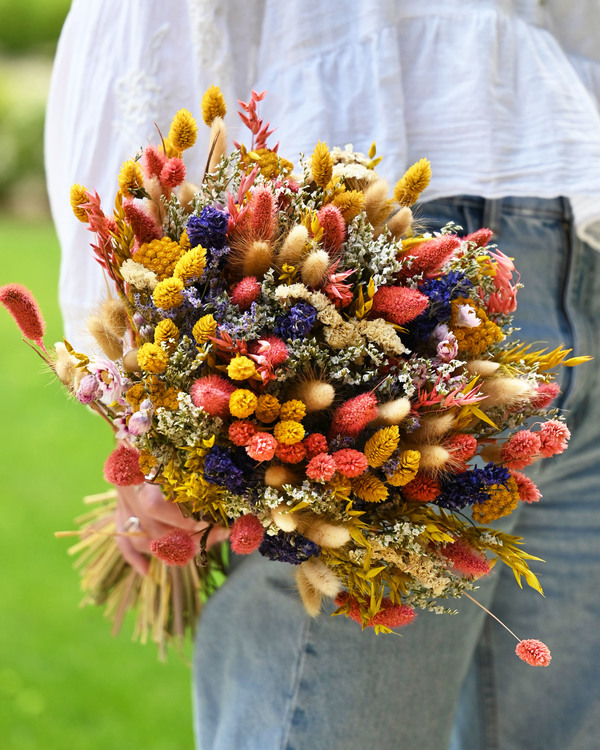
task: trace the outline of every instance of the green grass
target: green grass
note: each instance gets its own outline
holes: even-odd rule
[[[193,747],[189,669],[174,652],[166,664],[158,662],[154,646],[131,643],[132,622],[126,622],[120,637],[110,637],[110,626],[98,608],[78,609],[79,583],[67,553],[70,540],[53,538],[53,531],[73,528],[73,518],[82,512],[81,497],[106,490],[101,467],[114,442],[107,426],[83,407],[67,399],[62,386],[44,371],[42,361],[23,343],[11,317],[2,309],[0,313],[0,455],[1,479],[0,568],[2,572],[0,630],[0,720],[3,750],[26,750],[44,748],[99,750],[176,750]],[[48,323],[47,345],[62,338],[57,299],[59,249],[50,223],[20,225],[9,219],[0,221],[0,285],[13,281],[25,284],[37,297]]]

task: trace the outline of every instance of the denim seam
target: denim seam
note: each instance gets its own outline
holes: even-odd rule
[[[478,666],[480,673],[481,697],[483,720],[482,726],[484,739],[484,750],[500,750],[500,743],[498,721],[498,710],[493,660],[491,620],[485,619],[479,652]]]
[[[304,626],[298,644],[298,650],[296,659],[294,672],[291,684],[289,705],[287,713],[283,723],[284,730],[282,735],[281,750],[293,750],[289,744],[290,735],[293,722],[294,712],[297,705],[300,688],[302,669],[304,661],[306,657],[306,648],[310,626],[310,618],[305,617]]]

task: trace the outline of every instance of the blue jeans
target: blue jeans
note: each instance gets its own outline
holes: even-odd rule
[[[538,505],[521,507],[503,526],[526,538],[528,551],[548,561],[535,565],[547,597],[518,587],[510,571],[496,569],[475,595],[521,637],[541,638],[554,652],[549,669],[530,668],[514,655],[514,639],[470,601],[456,601],[459,614],[453,618],[421,612],[414,623],[402,630],[402,637],[376,635],[343,618],[307,618],[295,590],[292,567],[255,556],[234,560],[229,581],[208,601],[198,628],[194,664],[194,709],[198,750],[351,750],[374,747],[378,750],[444,750],[452,739],[452,750],[597,750],[600,728],[598,608],[600,409],[599,369],[595,363],[561,372],[562,404],[574,435],[568,453],[548,460],[534,475],[544,496]],[[432,229],[454,219],[468,233],[486,224],[496,231],[499,248],[514,258],[526,288],[520,292],[518,316],[523,338],[551,347],[563,343],[581,353],[600,353],[600,255],[573,238],[567,201],[510,198],[490,202],[476,197],[461,197],[423,205],[421,218]]]

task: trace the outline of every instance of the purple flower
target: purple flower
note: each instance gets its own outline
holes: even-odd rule
[[[243,472],[233,461],[228,451],[224,450],[217,446],[213,446],[206,456],[204,464],[204,478],[211,483],[226,487],[230,492],[237,493],[242,492],[245,486]]]
[[[102,403],[108,405],[120,399],[127,384],[127,380],[122,376],[116,365],[113,361],[96,357],[92,357],[88,365],[88,371],[95,377],[99,392],[99,397]]]
[[[207,249],[212,248],[221,248],[225,245],[229,214],[226,212],[212,206],[205,206],[199,216],[192,216],[189,220],[186,228],[191,247],[195,247],[200,245]]]
[[[314,325],[317,318],[317,312],[315,308],[304,300],[300,300],[294,304],[288,313],[284,316],[278,318],[275,327],[275,332],[284,340],[301,338],[307,335]]]
[[[444,477],[442,481],[442,492],[434,502],[439,506],[453,510],[457,510],[476,503],[481,503],[490,498],[490,487],[497,484],[506,486],[510,475],[509,471],[503,467],[494,464],[490,462],[483,468],[476,468],[457,474]]]
[[[269,559],[288,563],[298,565],[313,556],[317,556],[321,551],[318,545],[297,532],[286,533],[280,530],[276,536],[265,535],[258,549],[259,553]]]
[[[100,394],[100,388],[96,378],[92,373],[84,376],[80,382],[76,395],[78,401],[83,404],[89,404],[95,400]]]

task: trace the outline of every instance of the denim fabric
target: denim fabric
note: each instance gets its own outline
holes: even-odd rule
[[[194,665],[195,730],[198,750],[350,750],[375,747],[379,750],[446,750],[452,733],[452,750],[591,750],[599,746],[598,643],[598,463],[600,456],[598,367],[595,363],[572,370],[563,369],[561,407],[565,409],[573,435],[568,453],[548,460],[535,475],[544,496],[538,505],[521,507],[503,526],[526,538],[528,551],[548,561],[536,564],[547,597],[517,587],[511,572],[496,570],[475,595],[520,636],[542,638],[554,652],[549,669],[530,668],[514,655],[514,639],[469,600],[455,602],[460,612],[455,618],[420,612],[415,622],[402,630],[402,637],[373,635],[345,618],[307,618],[296,593],[291,565],[270,562],[256,555],[234,560],[229,581],[208,601],[198,627]],[[420,219],[433,229],[453,219],[468,232],[489,224],[496,231],[499,248],[514,258],[526,288],[520,292],[518,317],[523,337],[551,347],[563,343],[581,353],[600,352],[600,255],[573,239],[567,201],[507,198],[496,202],[463,196],[422,206]]]

